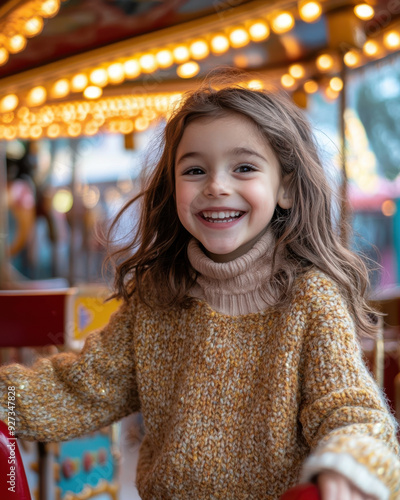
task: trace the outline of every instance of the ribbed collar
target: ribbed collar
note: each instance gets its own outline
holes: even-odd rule
[[[238,315],[259,312],[273,305],[274,301],[270,291],[269,282],[271,273],[272,257],[275,241],[272,231],[268,230],[245,255],[226,263],[216,263],[207,256],[201,248],[198,241],[193,238],[188,245],[188,257],[191,264],[199,274],[196,284],[190,291],[190,295],[205,301],[216,311],[230,315]]]

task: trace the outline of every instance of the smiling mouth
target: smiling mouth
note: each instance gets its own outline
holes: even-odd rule
[[[226,223],[231,222],[237,220],[243,216],[246,213],[242,211],[204,211],[199,213],[200,217],[208,222],[215,223]]]

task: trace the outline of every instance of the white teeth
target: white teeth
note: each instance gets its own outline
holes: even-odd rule
[[[238,217],[243,213],[240,211],[221,211],[217,212],[209,211],[202,211],[202,216],[207,219],[217,219],[221,220],[226,219],[230,219]]]

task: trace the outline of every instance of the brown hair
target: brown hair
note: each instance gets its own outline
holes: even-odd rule
[[[124,213],[136,201],[141,200],[141,211],[136,231],[128,244],[114,252],[110,257],[116,267],[114,296],[128,300],[135,289],[143,301],[159,307],[168,307],[178,304],[185,307],[192,303],[187,292],[196,280],[196,274],[188,261],[187,246],[191,236],[179,221],[174,198],[175,183],[174,168],[176,151],[186,126],[192,121],[201,117],[216,117],[230,112],[239,113],[251,119],[269,143],[279,160],[283,176],[291,173],[289,189],[294,205],[288,211],[277,207],[271,223],[276,239],[273,264],[277,249],[284,250],[286,257],[285,269],[274,269],[270,285],[278,298],[276,306],[284,306],[288,303],[293,282],[297,275],[314,266],[330,276],[339,286],[353,315],[359,333],[370,334],[375,330],[369,318],[373,313],[365,299],[369,283],[367,268],[361,258],[343,245],[335,229],[332,214],[332,192],[324,173],[310,127],[302,112],[286,97],[271,92],[250,90],[239,85],[216,89],[208,85],[187,95],[180,107],[173,113],[164,130],[161,155],[143,190],[125,205],[110,228],[109,237]]]

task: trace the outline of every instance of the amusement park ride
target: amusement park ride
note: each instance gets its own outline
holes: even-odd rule
[[[75,285],[73,273],[64,281],[19,280],[10,266],[10,249],[7,240],[7,213],[11,209],[6,170],[6,144],[17,139],[28,142],[64,138],[72,143],[81,137],[99,134],[124,134],[126,146],[133,143],[134,134],[144,130],[157,120],[166,118],[174,104],[216,66],[233,67],[244,71],[242,84],[253,88],[278,88],[286,90],[298,105],[306,107],[309,94],[320,92],[328,99],[339,99],[341,112],[340,126],[343,145],[347,74],[399,53],[400,45],[400,4],[393,0],[356,1],[352,0],[279,0],[275,1],[205,0],[144,1],[139,0],[7,0],[0,2],[0,330],[0,348],[5,349],[27,347],[78,349],[88,331],[101,327],[119,305],[114,301],[103,303],[108,291],[104,288]],[[31,489],[39,500],[82,500],[92,498],[117,498],[115,445],[115,430],[108,429],[81,441],[53,445],[38,444],[34,462],[29,466],[40,474]],[[379,382],[389,387],[394,402],[394,385],[392,379],[399,369],[396,362],[391,374],[383,374],[383,339],[365,348]],[[318,499],[316,488],[311,485],[287,493],[281,500]],[[27,483],[20,471],[19,496],[7,496],[7,489],[0,491],[1,498],[30,499]],[[0,424],[0,464],[8,444],[16,442]],[[342,147],[342,190],[346,191],[346,151]],[[23,246],[28,241],[22,225],[19,236]],[[29,220],[29,202],[20,220]],[[80,197],[73,182],[71,188],[74,199]],[[395,313],[391,325],[398,326],[399,321]],[[392,307],[393,301],[389,298],[381,303]],[[23,468],[16,446],[16,462]],[[27,464],[30,454],[21,450]],[[342,208],[342,218],[346,218],[346,204]],[[103,477],[97,484],[92,477]]]

